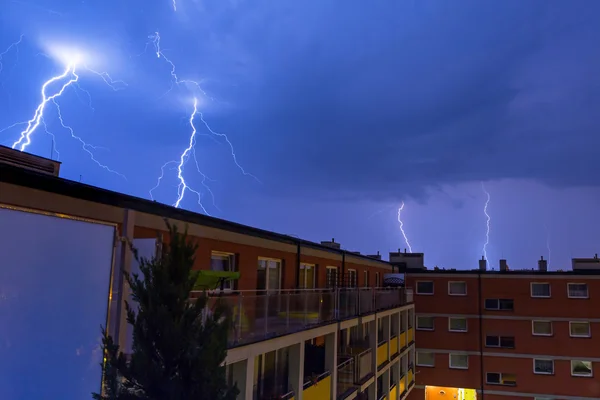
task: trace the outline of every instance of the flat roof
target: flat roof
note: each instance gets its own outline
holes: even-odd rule
[[[448,269],[427,269],[407,268],[404,272],[408,274],[422,274],[457,275],[455,274],[464,275],[501,276],[511,277],[511,276],[534,275],[546,276],[550,275],[554,276],[559,275],[600,275],[600,270],[582,269],[558,271],[557,270],[549,271],[542,271],[535,269],[527,270],[527,269],[503,271],[495,270],[486,270],[472,269],[468,270]]]
[[[233,222],[226,220],[178,208],[154,201],[120,193],[81,183],[17,167],[12,165],[0,163],[0,182],[26,187],[88,201],[137,211],[205,226],[285,243],[309,247],[342,255],[347,255],[384,264],[387,268],[392,265],[387,261],[341,249],[336,249],[314,242]]]

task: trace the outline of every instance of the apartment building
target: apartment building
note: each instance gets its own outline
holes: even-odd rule
[[[345,250],[334,240],[315,243],[178,209],[154,202],[58,178],[60,163],[0,147],[0,219],[24,214],[29,218],[49,218],[61,225],[61,235],[52,234],[52,244],[59,247],[58,259],[44,259],[43,264],[27,266],[28,270],[47,269],[47,265],[60,265],[76,255],[68,238],[77,236],[84,225],[110,237],[98,241],[113,243],[101,256],[110,261],[105,264],[110,290],[105,289],[108,330],[124,349],[129,348],[130,336],[125,319],[124,304],[128,296],[122,272],[135,271],[136,266],[130,251],[124,250],[127,242],[147,250],[146,257],[158,250],[157,236],[166,233],[164,218],[188,231],[188,236],[198,244],[195,269],[202,270],[239,272],[239,279],[224,284],[218,296],[231,304],[234,319],[229,337],[230,346],[226,360],[228,379],[241,389],[239,399],[406,399],[415,384],[415,319],[412,288],[382,288],[383,275],[393,272],[393,266],[378,255],[369,256]],[[34,229],[28,232],[27,237],[40,243],[50,240]],[[48,360],[41,354],[32,363]],[[91,264],[91,259],[77,261],[82,265]],[[71,302],[64,302],[65,314]],[[70,226],[76,223],[78,231]]]
[[[500,260],[498,267],[491,270],[484,259],[479,261],[479,268],[471,270],[424,269],[423,254],[390,253],[390,260],[404,270],[407,286],[415,288],[416,335],[417,339],[416,360],[416,386],[409,396],[410,400],[423,399],[499,400],[512,399],[600,399],[600,261],[597,256],[587,259],[573,259],[570,270],[548,271],[546,259],[539,259],[537,268],[525,270],[511,270],[506,260]]]

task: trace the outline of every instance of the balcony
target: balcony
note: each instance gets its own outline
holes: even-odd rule
[[[323,289],[305,290],[299,289],[285,290],[221,292],[209,292],[208,313],[212,309],[218,300],[223,301],[232,314],[232,323],[229,339],[230,348],[293,333],[342,320],[353,318],[382,310],[396,308],[409,304],[408,300],[413,290],[402,288],[369,288],[353,289],[342,288],[338,289]],[[201,296],[202,292],[192,292],[192,299]]]

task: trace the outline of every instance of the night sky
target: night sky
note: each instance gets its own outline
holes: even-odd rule
[[[184,175],[190,187],[202,192],[204,208],[214,216],[317,241],[334,238],[346,248],[372,254],[407,248],[399,229],[397,209],[404,200],[403,221],[413,251],[424,251],[427,266],[476,268],[485,241],[484,184],[491,197],[488,209],[492,221],[487,255],[494,268],[503,256],[511,268],[533,268],[541,255],[550,256],[550,269],[569,268],[571,256],[588,257],[600,251],[599,107],[600,103],[600,1],[557,1],[405,0],[365,1],[177,0],[175,11],[171,0],[114,0],[100,1],[4,0],[0,8],[0,129],[32,118],[41,99],[40,88],[45,81],[62,73],[74,54],[79,56],[76,71],[80,79],[57,98],[64,124],[91,146],[82,147],[61,124],[53,101],[48,102],[27,151],[53,158],[51,131],[62,162],[62,177],[149,199],[165,162],[177,160],[189,144],[194,96],[204,119],[215,132],[226,133],[235,150],[235,160],[224,137],[211,134],[196,114],[195,158],[206,179],[197,171],[192,151],[185,160]],[[153,193],[155,200],[173,205],[178,197],[176,162],[164,167],[164,179]],[[12,146],[26,126],[22,124],[0,131],[0,144]],[[188,191],[179,206],[203,213],[194,193]],[[110,88],[99,74],[106,71],[115,82]],[[155,32],[159,32],[161,57],[157,57]],[[61,81],[47,88],[50,95],[60,88]],[[214,203],[202,182],[213,190]],[[177,85],[169,61],[176,66]],[[87,151],[107,169],[97,166]]]

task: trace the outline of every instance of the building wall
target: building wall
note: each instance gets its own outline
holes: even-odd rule
[[[420,387],[431,385],[483,389],[495,393],[485,394],[485,399],[500,398],[519,398],[518,394],[537,394],[577,396],[584,398],[600,398],[600,384],[596,377],[600,374],[600,316],[597,305],[600,300],[600,275],[585,275],[569,273],[547,273],[483,272],[480,279],[478,273],[457,273],[438,271],[406,273],[407,286],[415,288],[415,316],[433,317],[434,330],[416,330],[417,351],[435,352],[435,367],[417,366],[416,385]],[[571,377],[571,360],[592,360],[594,377]],[[517,377],[515,386],[487,384],[485,374],[490,372],[513,374]],[[591,337],[570,337],[569,321],[586,321],[590,323]],[[485,299],[513,299],[514,311],[485,310]],[[514,348],[486,347],[486,335],[514,337]],[[567,283],[586,283],[588,287],[588,299],[568,298]],[[469,365],[467,370],[450,369],[449,364],[449,353],[469,354]],[[552,336],[532,335],[532,320],[552,321]],[[534,358],[554,360],[554,374],[534,374]],[[531,282],[548,283],[550,287],[550,298],[531,298]],[[448,325],[451,317],[467,319],[467,332],[449,332]],[[448,285],[450,281],[466,282],[467,292],[464,296],[448,295]],[[416,290],[419,281],[431,281],[434,285],[434,295],[420,294]],[[424,399],[424,391],[415,388],[410,397]],[[505,396],[498,393],[507,392]]]
[[[260,257],[282,260],[282,267],[281,288],[286,289],[297,288],[297,262],[298,250],[297,246],[279,243],[259,238],[254,238],[248,235],[241,235],[223,231],[216,235],[205,229],[202,233],[213,237],[206,237],[190,234],[191,239],[197,242],[198,248],[196,255],[195,270],[210,269],[211,252],[215,251],[234,254],[236,258],[236,263],[241,273],[238,285],[238,290],[255,290],[257,283],[257,264]],[[337,267],[339,277],[342,273],[342,253],[310,248],[301,245],[300,252],[300,262],[315,265],[316,269],[316,288],[326,288],[326,273],[327,267]],[[369,271],[369,286],[374,286],[376,272],[380,273],[380,283],[383,279],[383,274],[391,272],[391,268],[387,262],[374,259],[367,259],[347,253],[345,257],[345,272],[347,281],[347,271],[352,268],[357,274],[357,287],[365,286],[364,271]],[[134,233],[135,238],[157,238],[157,232],[161,232],[166,241],[166,231],[160,231],[136,226]]]

